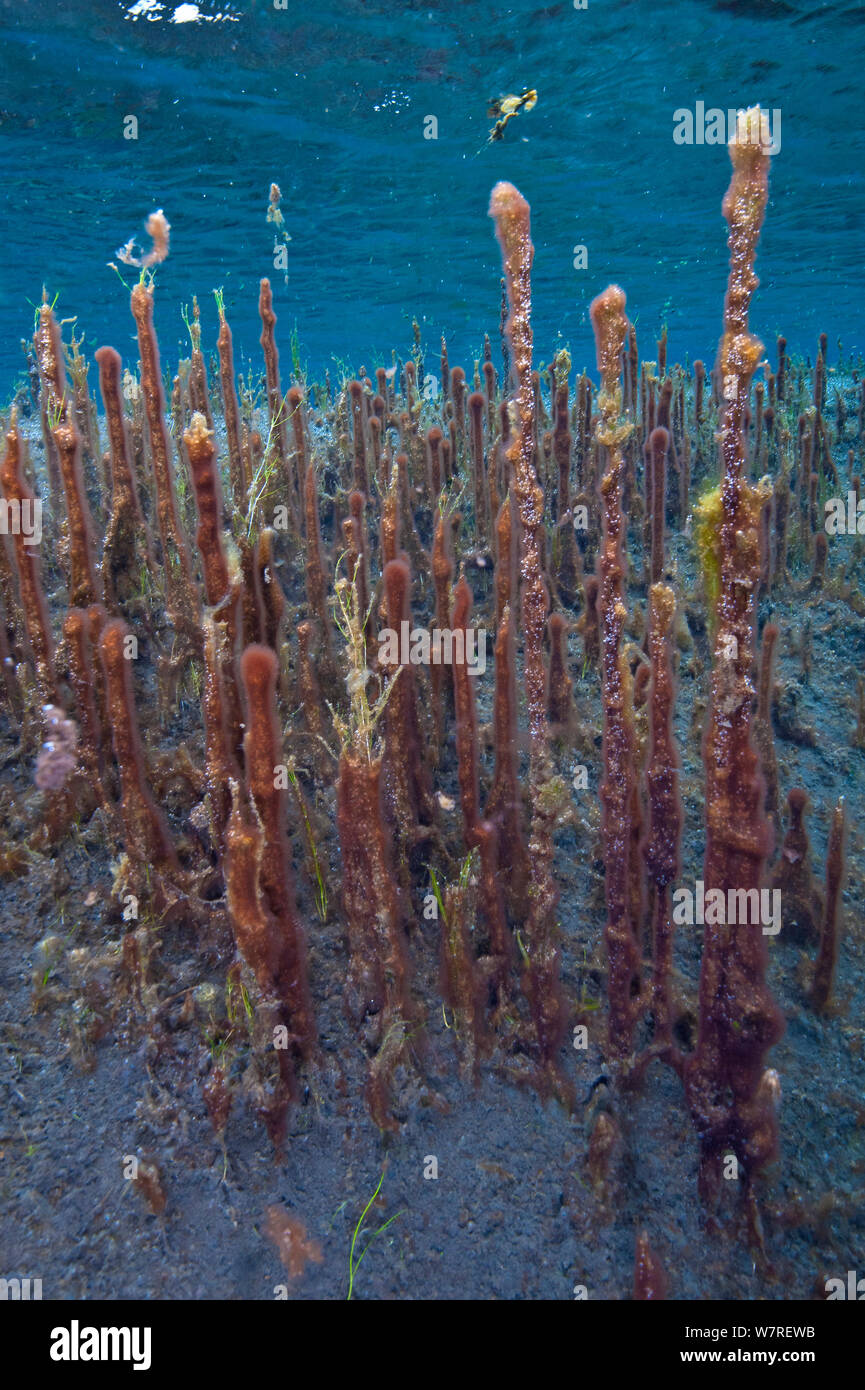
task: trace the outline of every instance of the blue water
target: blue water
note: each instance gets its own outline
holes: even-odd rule
[[[673,357],[715,356],[726,271],[726,226],[719,211],[730,168],[724,145],[676,146],[672,138],[674,110],[759,103],[782,112],[781,151],[773,160],[770,207],[757,265],[761,283],[751,322],[769,346],[782,330],[793,348],[812,353],[819,331],[863,348],[865,205],[862,74],[865,69],[865,6],[800,0],[589,0],[585,12],[560,4],[331,0],[275,8],[273,0],[200,0],[198,19],[174,23],[177,4],[143,0],[151,14],[130,15],[131,0],[0,0],[0,180],[5,208],[0,276],[0,400],[12,389],[43,282],[92,348],[107,340],[130,358],[135,350],[126,292],[107,263],[157,206],[172,223],[172,254],[157,276],[157,315],[164,358],[171,363],[186,341],[179,308],[199,293],[208,347],[216,334],[212,288],[222,286],[240,365],[258,362],[257,280],[272,277],[283,357],[295,323],[303,356],[317,373],[333,358],[368,369],[409,346],[415,316],[431,349],[445,331],[454,363],[479,355],[485,329],[498,341],[500,258],[486,211],[491,187],[501,177],[515,182],[533,206],[536,356],[542,362],[567,342],[578,366],[594,362],[586,306],[610,279],[624,286],[645,356],[666,320]],[[535,86],[539,103],[512,123],[503,142],[485,147],[489,98]],[[273,268],[273,236],[265,218],[270,181],[281,184],[289,242],[287,279]],[[573,247],[588,248],[588,270],[573,269]],[[122,138],[127,114],[138,117],[138,140]],[[438,119],[438,140],[422,138],[427,115]]]

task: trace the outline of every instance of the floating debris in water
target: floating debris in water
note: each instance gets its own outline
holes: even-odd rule
[[[142,252],[134,236],[114,254],[124,264],[134,268],[145,269],[165,261],[169,253],[169,242],[170,226],[161,208],[150,215],[145,224],[147,233],[152,239],[152,248],[148,253],[135,255],[135,251]]]
[[[502,140],[507,126],[520,112],[533,110],[539,96],[535,89],[525,89],[520,96],[509,95],[491,100],[486,114],[496,121],[488,138],[488,143]]]
[[[273,181],[270,188],[269,201],[267,212],[267,222],[273,224],[275,229],[273,250],[274,268],[283,271],[287,271],[287,245],[292,239],[286,228],[284,216],[281,210],[281,191],[279,185]],[[288,275],[284,274],[285,284],[288,285]]]

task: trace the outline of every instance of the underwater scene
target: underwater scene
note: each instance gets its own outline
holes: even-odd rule
[[[865,1300],[865,122],[865,8],[794,0],[563,0],[550,4],[390,0],[0,0],[0,172],[4,197],[0,328],[0,1300],[67,1303],[495,1300],[768,1304]],[[51,1361],[152,1360],[136,1329],[81,1326],[53,1331]],[[808,1360],[806,1328],[759,1356]],[[699,1345],[703,1306],[680,1345]]]

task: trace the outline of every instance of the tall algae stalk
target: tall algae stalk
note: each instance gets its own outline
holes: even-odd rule
[[[720,585],[714,641],[709,722],[704,742],[706,777],[706,845],[704,867],[705,891],[720,890],[726,904],[730,891],[759,892],[772,834],[764,809],[764,787],[752,738],[753,669],[755,656],[755,612],[761,572],[760,520],[767,489],[747,482],[744,424],[752,377],[763,352],[763,344],[749,332],[748,311],[757,280],[752,268],[768,197],[769,143],[766,117],[756,108],[739,114],[736,132],[729,145],[733,174],[722,208],[729,225],[730,269],[719,358],[723,405],[720,440],[722,464],[720,546]],[[700,1024],[696,1050],[684,1068],[686,1090],[701,1141],[704,1179],[715,1175],[721,1153],[732,1149],[748,1176],[772,1158],[778,1140],[773,1088],[763,1082],[765,1054],[782,1033],[783,1020],[766,982],[767,947],[760,925],[718,922],[707,905],[700,985]]]
[[[43,704],[56,703],[57,683],[53,638],[41,576],[41,568],[38,550],[27,542],[28,538],[19,524],[13,535],[14,554],[17,569],[23,626],[32,657],[37,686]],[[20,516],[22,508],[34,509],[36,502],[35,495],[26,479],[16,413],[13,409],[6,437],[6,448],[0,468],[3,499],[8,506],[17,507]]]
[[[601,384],[596,442],[604,450],[606,465],[601,483],[603,534],[598,566],[604,722],[603,747],[604,774],[600,789],[605,866],[606,923],[605,940],[608,964],[609,1042],[612,1053],[622,1059],[631,1051],[633,1031],[639,1009],[640,946],[632,913],[632,812],[635,790],[635,768],[632,682],[621,644],[627,614],[624,599],[624,515],[621,496],[625,469],[623,446],[634,426],[622,417],[621,355],[628,333],[624,292],[613,284],[592,303],[590,312],[595,335]]]
[[[168,432],[165,421],[165,405],[158,347],[153,318],[153,286],[142,280],[131,292],[131,310],[137,326],[141,371],[141,384],[148,427],[156,495],[156,508],[166,589],[166,608],[174,630],[188,634],[196,645],[200,645],[199,615],[200,603],[193,579],[188,547],[178,510]]]
[[[682,813],[678,783],[678,760],[672,726],[675,692],[672,667],[671,640],[676,608],[675,593],[669,586],[657,583],[651,588],[649,645],[652,675],[650,703],[650,751],[646,774],[647,797],[649,806],[649,832],[643,848],[652,895],[652,936],[653,958],[652,1004],[654,1019],[654,1041],[663,1048],[672,1044],[670,981],[673,963],[673,926],[670,907],[670,887],[679,874]]]
[[[365,614],[359,607],[357,583],[342,577],[336,581],[337,623],[348,645],[350,707],[347,721],[334,712],[335,724],[342,743],[336,792],[337,829],[342,857],[343,902],[350,958],[345,991],[346,1012],[359,1024],[367,1014],[378,1024],[369,1070],[367,1098],[373,1120],[382,1130],[398,1128],[391,1113],[391,1089],[394,1070],[404,1050],[411,1014],[410,969],[393,861],[392,841],[383,806],[382,759],[374,752],[374,734],[380,717],[408,668],[398,666],[374,707],[368,702],[366,688],[370,674],[366,667]]]
[[[517,500],[522,532],[520,606],[530,741],[529,793],[533,810],[529,846],[529,900],[526,930],[526,988],[544,1062],[552,1066],[564,1034],[567,1019],[560,985],[555,916],[558,896],[552,872],[555,811],[546,706],[546,678],[543,651],[549,596],[543,576],[544,493],[536,470],[536,400],[532,375],[531,268],[534,251],[530,235],[529,205],[513,185],[501,182],[493,189],[489,209],[502,251],[510,313],[506,326],[516,390],[511,406],[514,417],[506,457]]]

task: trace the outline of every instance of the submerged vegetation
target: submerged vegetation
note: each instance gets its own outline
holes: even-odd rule
[[[38,1007],[62,1011],[83,1059],[109,1030],[157,1038],[160,1059],[184,1031],[203,1052],[202,1101],[220,1138],[240,1097],[252,1104],[281,1152],[296,1108],[346,1079],[334,1058],[339,1045],[362,1059],[367,1111],[380,1131],[397,1133],[433,1095],[437,1048],[455,1049],[468,1077],[488,1067],[587,1117],[585,1189],[607,1210],[626,1147],[628,1094],[652,1085],[651,1063],[671,1067],[700,1139],[700,1194],[715,1209],[732,1162],[752,1249],[766,1251],[757,1177],[777,1155],[780,1085],[770,1059],[784,1022],[770,982],[765,919],[726,920],[717,903],[773,885],[782,893],[785,931],[805,949],[802,1007],[831,1016],[842,941],[846,814],[843,798],[820,809],[831,821],[824,890],[801,819],[805,793],[792,783],[774,744],[808,745],[800,709],[811,679],[811,624],[863,623],[861,532],[828,542],[821,502],[850,494],[859,517],[865,402],[862,362],[829,364],[825,334],[813,368],[778,341],[774,365],[747,326],[770,157],[738,134],[727,201],[732,271],[716,368],[668,363],[666,329],[653,359],[642,356],[623,292],[613,285],[592,304],[599,385],[562,350],[544,373],[533,368],[529,207],[514,187],[498,184],[490,204],[504,260],[501,371],[489,338],[468,376],[441,344],[438,391],[428,394],[421,337],[394,367],[308,386],[293,334],[291,386],[282,380],[270,283],[260,282],[264,384],[237,381],[225,302],[217,290],[218,352],[206,363],[197,300],[187,318],[191,352],[165,388],[155,332],[156,265],[168,251],[168,223],[155,213],[146,257],[130,242],[118,256],[145,269],[130,294],[140,356],[134,373],[109,347],[99,349],[100,420],[78,345],[65,345],[48,295],[37,312],[28,386],[7,412],[0,482],[7,511],[44,500],[42,550],[15,533],[0,548],[0,641],[6,734],[33,775],[3,789],[2,873],[26,876],[34,856],[61,862],[76,834],[104,864],[89,888],[102,916],[102,941],[84,948],[45,938]],[[474,620],[493,669],[490,687],[458,660],[421,667],[403,652],[383,654],[382,634],[420,628],[452,652]],[[701,962],[677,941],[676,893],[699,878],[706,904]],[[863,693],[840,672],[831,697],[850,709],[849,743],[862,754]],[[655,1297],[663,1282],[645,1230],[639,1234],[637,1296]],[[605,1104],[583,1102],[588,1057],[603,1071]],[[368,1246],[354,1250],[384,1174],[351,1239],[348,1298]],[[776,683],[773,662],[778,634],[800,673]],[[690,826],[705,813],[705,861]],[[343,1020],[327,1003],[339,988]]]

